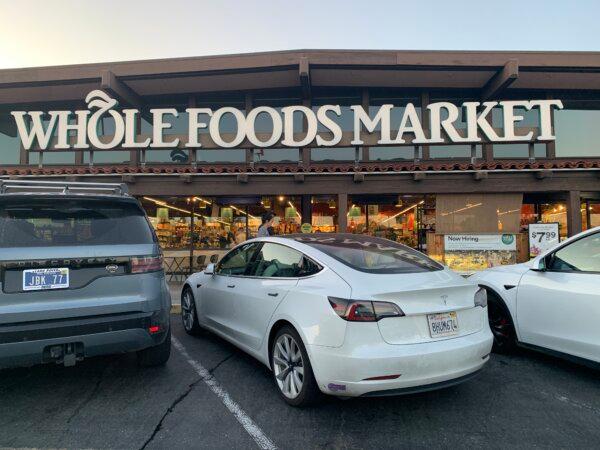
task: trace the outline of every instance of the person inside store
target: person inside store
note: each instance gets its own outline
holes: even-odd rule
[[[262,215],[262,223],[257,232],[257,237],[266,237],[274,235],[274,230],[273,226],[275,221],[276,216],[270,210]]]
[[[235,235],[235,243],[238,244],[239,244],[245,241],[246,239],[246,234],[245,229],[243,226],[239,226],[241,227],[238,227],[236,232]]]

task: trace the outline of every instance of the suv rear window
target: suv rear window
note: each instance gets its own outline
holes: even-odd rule
[[[42,247],[92,245],[143,244],[154,243],[154,237],[147,220],[141,208],[133,202],[111,201],[97,199],[39,198],[34,199],[20,197],[0,200],[0,248],[23,247]]]
[[[389,240],[370,236],[350,235],[295,235],[293,239],[311,246],[352,268],[366,273],[385,274],[415,273],[442,270],[443,266],[419,252],[408,247]]]

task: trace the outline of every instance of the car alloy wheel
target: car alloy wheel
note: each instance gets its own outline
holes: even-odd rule
[[[493,350],[498,353],[506,353],[511,351],[514,347],[516,343],[516,336],[510,315],[495,294],[488,291],[488,312],[490,328],[494,337],[494,343]]]
[[[304,362],[300,348],[294,338],[288,334],[281,334],[278,338],[275,344],[273,355],[273,368],[277,384],[284,396],[290,399],[295,399],[301,394],[304,381]]]
[[[193,335],[198,335],[201,329],[198,322],[195,303],[193,294],[190,288],[186,287],[183,292],[181,298],[181,310],[182,322],[185,330],[188,334]]]

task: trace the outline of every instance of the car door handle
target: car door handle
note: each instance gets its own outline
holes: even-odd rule
[[[233,288],[236,286],[234,285],[227,285],[227,288]]]
[[[268,293],[269,296],[276,297],[280,294],[277,293]]]

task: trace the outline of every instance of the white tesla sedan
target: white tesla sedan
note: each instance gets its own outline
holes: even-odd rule
[[[194,335],[204,328],[216,333],[264,363],[271,369],[279,392],[287,403],[298,406],[313,402],[321,392],[338,396],[366,396],[391,395],[436,389],[464,381],[476,374],[489,359],[493,338],[487,322],[486,292],[415,250],[385,239],[351,234],[306,234],[255,239],[243,243],[226,254],[219,263],[189,277],[182,291],[182,318],[186,331]]]
[[[600,362],[600,226],[572,237],[550,250],[540,255],[527,263],[493,268],[473,275],[470,279],[488,290],[490,324],[494,337],[494,348],[499,351],[508,351],[517,344],[588,364]]]

